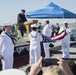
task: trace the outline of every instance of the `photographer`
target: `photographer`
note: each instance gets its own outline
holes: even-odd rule
[[[71,71],[69,66],[68,65],[63,59],[57,58],[59,61],[57,63],[59,64],[59,68],[65,73],[63,74],[62,75],[66,74],[64,75],[73,75],[72,71]],[[37,74],[41,69],[40,65],[41,65],[43,58],[41,57],[38,62],[32,65],[31,68],[29,75],[37,75]],[[46,73],[46,75],[50,75],[49,74],[51,75],[51,73]],[[47,71],[43,72],[43,74],[44,75],[44,73]],[[59,75],[58,73],[57,75]],[[49,72],[50,72],[50,71],[49,70]]]
[[[73,74],[69,66],[66,61],[62,60],[64,59],[56,58],[60,61],[56,62],[58,63],[60,68],[62,69],[65,74],[66,75],[73,75]]]

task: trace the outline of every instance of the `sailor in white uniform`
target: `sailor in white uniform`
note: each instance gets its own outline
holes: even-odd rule
[[[14,45],[12,40],[10,36],[9,38],[10,34],[10,32],[12,24],[9,22],[6,23],[2,25],[4,27],[5,31],[2,32],[0,36],[0,55],[2,59],[1,58],[2,64],[2,70],[7,69],[13,68],[13,57],[14,49]]]
[[[19,69],[8,69],[6,70],[0,71],[0,75],[25,75],[27,74],[23,71]]]
[[[45,26],[43,30],[43,34],[49,37],[51,37],[52,31],[51,25],[49,25],[49,21],[45,21]],[[45,43],[43,44],[45,53],[45,58],[50,58],[49,45],[51,43]]]
[[[62,27],[65,32],[66,32],[66,36],[62,39],[61,43],[63,56],[61,57],[66,58],[70,58],[70,54],[69,50],[70,46],[70,37],[71,31],[69,27],[68,28],[68,23],[69,22],[65,21],[63,22],[64,26]]]
[[[37,62],[39,59],[41,55],[41,51],[40,42],[42,41],[42,37],[40,33],[39,34],[37,30],[38,26],[35,24],[31,25],[31,27],[32,31],[29,33],[30,41],[30,65],[32,65],[32,64]]]

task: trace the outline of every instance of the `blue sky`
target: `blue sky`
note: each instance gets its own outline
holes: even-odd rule
[[[0,0],[0,24],[1,24],[8,21],[9,22],[16,23],[17,19],[17,14],[20,13],[21,9],[25,9],[27,12],[35,10],[43,7],[48,5],[51,1],[61,7],[66,8],[66,9],[71,11],[75,13],[76,13],[76,0]]]

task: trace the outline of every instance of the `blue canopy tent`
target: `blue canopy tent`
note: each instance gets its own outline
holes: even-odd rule
[[[65,9],[60,7],[52,2],[45,7],[41,9],[36,10],[31,12],[29,12],[26,14],[27,18],[76,18],[76,14],[73,13]]]

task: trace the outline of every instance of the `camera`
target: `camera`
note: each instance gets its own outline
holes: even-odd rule
[[[42,67],[46,67],[52,65],[58,65],[57,62],[58,62],[57,58],[46,58],[42,60]]]
[[[57,62],[60,61],[56,58],[44,58],[42,61],[42,66],[45,67],[53,65],[58,65]],[[76,58],[61,58],[64,60],[69,64],[70,60],[71,62],[76,61]]]

